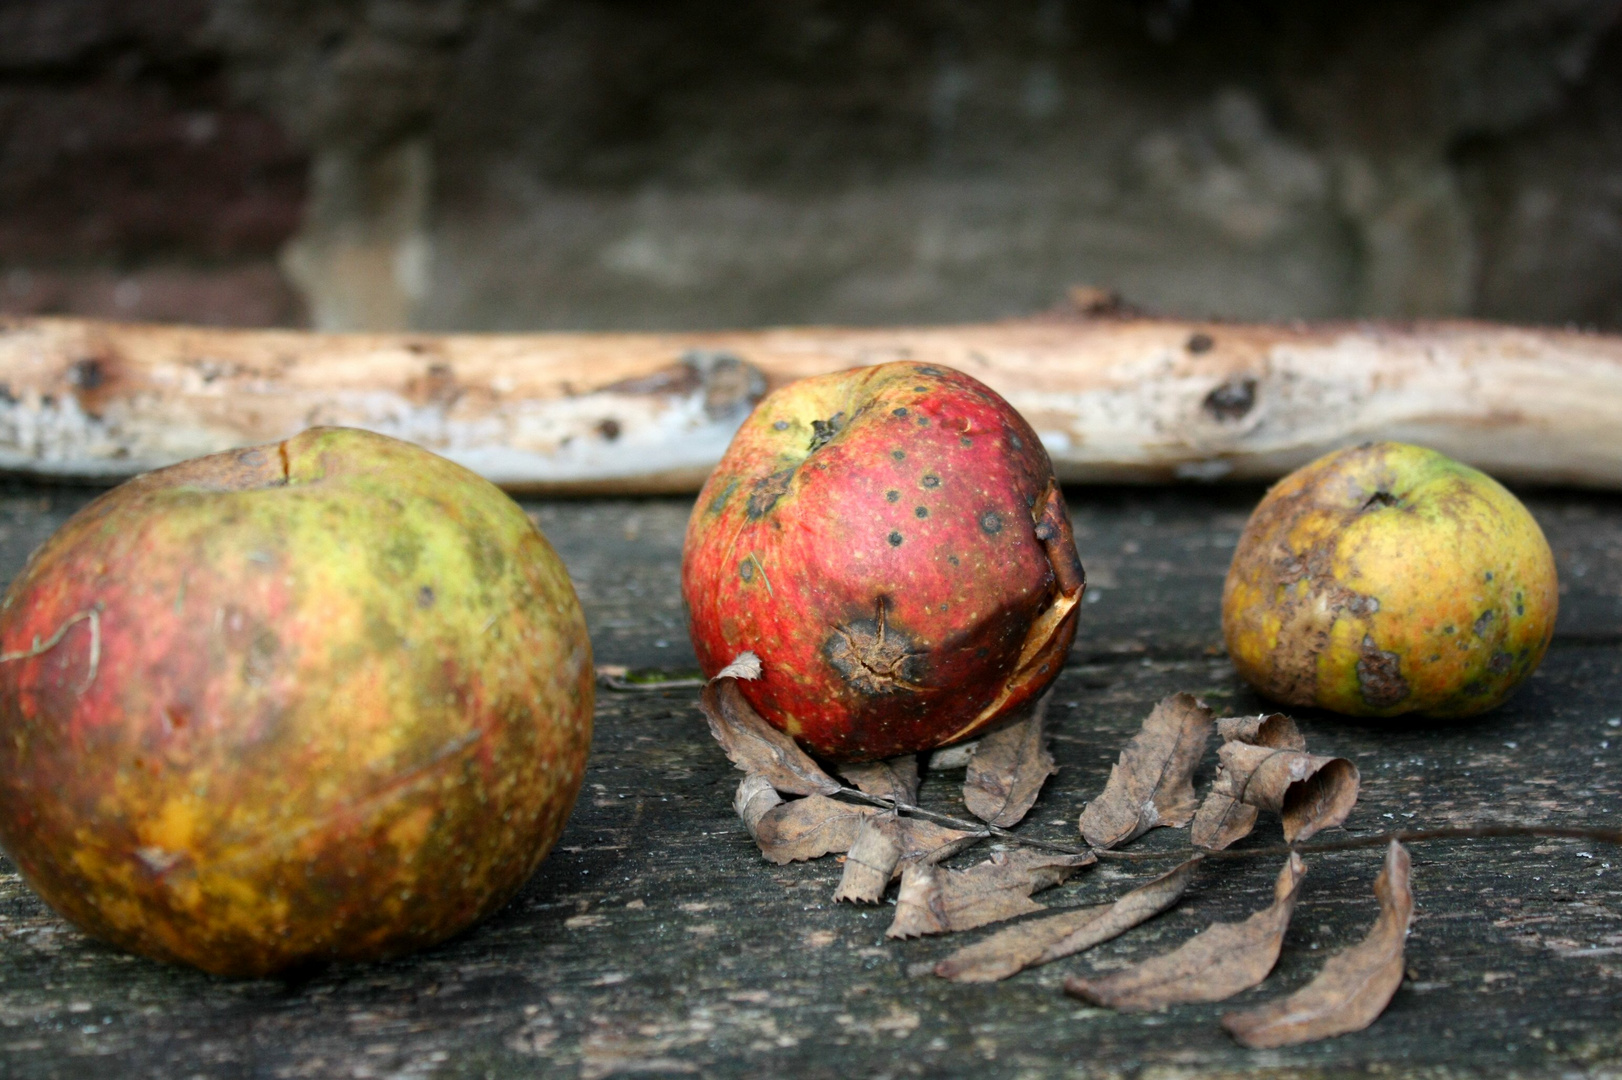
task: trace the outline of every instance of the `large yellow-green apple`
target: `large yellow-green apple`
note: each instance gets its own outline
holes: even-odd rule
[[[591,729],[594,672],[582,613],[560,560],[516,503],[475,474],[413,445],[356,430],[315,428],[281,444],[209,456],[138,477],[89,504],[33,555],[0,607],[0,842],[49,905],[91,934],[133,951],[230,975],[264,974],[324,960],[378,958],[442,940],[502,904],[531,874],[562,828],[581,782]]]
[[[1495,707],[1538,666],[1552,636],[1558,601],[1556,571],[1549,547],[1534,518],[1516,498],[1488,475],[1426,448],[1386,441],[1333,452],[1292,473],[1267,493],[1242,533],[1224,588],[1222,619],[1228,652],[1241,675],[1266,695],[1286,704],[1315,705],[1351,715],[1386,716],[1414,712],[1441,717],[1467,716]]]
[[[768,721],[828,758],[855,762],[923,750],[968,738],[1008,718],[1056,678],[1073,638],[1084,581],[1063,499],[1048,456],[1030,427],[1008,403],[976,379],[944,367],[899,361],[802,380],[769,394],[746,420],[700,495],[686,531],[682,583],[700,667],[711,676],[746,649],[760,656],[764,674],[739,689]]]

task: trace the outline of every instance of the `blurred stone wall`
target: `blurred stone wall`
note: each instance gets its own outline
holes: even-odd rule
[[[120,311],[140,316],[383,328],[671,328],[804,322],[950,321],[1016,315],[1054,305],[1074,283],[1112,288],[1151,311],[1246,318],[1466,315],[1622,328],[1622,0],[998,0],[13,0],[0,6],[0,309]]]

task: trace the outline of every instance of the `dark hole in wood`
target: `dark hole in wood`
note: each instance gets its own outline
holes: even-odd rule
[[[1202,409],[1221,423],[1241,419],[1254,407],[1256,396],[1257,382],[1254,378],[1247,376],[1228,380],[1215,388],[1205,397]]]

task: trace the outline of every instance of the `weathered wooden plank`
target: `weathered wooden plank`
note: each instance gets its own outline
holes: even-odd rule
[[[831,903],[840,868],[832,859],[780,868],[763,863],[729,807],[736,774],[710,740],[689,693],[603,694],[587,788],[561,845],[515,901],[482,926],[432,951],[386,964],[335,967],[294,982],[228,982],[127,957],[82,938],[44,910],[7,867],[0,869],[0,1075],[24,1079],[102,1074],[141,1077],[661,1075],[850,1077],[872,1075],[1232,1075],[1263,1066],[1279,1077],[1393,1071],[1434,1076],[1609,1074],[1622,1063],[1622,853],[1535,841],[1415,847],[1414,881],[1420,907],[1407,957],[1413,975],[1370,1031],[1315,1045],[1259,1054],[1236,1047],[1215,1023],[1223,1004],[1126,1017],[1081,1007],[1057,992],[1064,975],[1145,957],[1216,919],[1241,918],[1269,895],[1274,864],[1226,864],[1203,870],[1184,907],[1090,954],[987,987],[909,975],[912,965],[940,958],[958,942],[884,942],[890,912]],[[1356,830],[1507,819],[1605,823],[1622,814],[1622,698],[1622,501],[1552,492],[1532,495],[1569,587],[1558,640],[1540,674],[1500,712],[1465,723],[1352,722],[1308,714],[1302,723],[1313,748],[1350,756],[1364,773],[1364,798],[1347,825]],[[1062,767],[1021,828],[1069,838],[1084,800],[1099,791],[1121,744],[1158,697],[1186,688],[1236,712],[1262,706],[1216,654],[1215,603],[1228,546],[1256,492],[1195,488],[1171,492],[1083,489],[1071,493],[1084,554],[1118,560],[1101,600],[1085,608],[1082,640],[1053,700],[1054,752]],[[531,504],[579,582],[603,662],[689,664],[675,573],[685,500]],[[1359,938],[1376,911],[1369,890],[1379,850],[1315,858],[1275,979],[1243,1004],[1302,985],[1327,952]],[[20,489],[0,498],[0,573],[14,573],[30,545],[85,495]],[[1164,867],[1102,867],[1043,897],[1055,905],[1105,900]],[[957,785],[936,779],[923,798],[945,809]],[[1174,848],[1186,838],[1162,829],[1142,846]],[[1275,825],[1246,843],[1277,840]]]
[[[1111,317],[914,328],[800,328],[696,334],[349,335],[118,324],[52,319],[0,319],[0,468],[41,476],[117,478],[202,453],[283,439],[314,423],[358,426],[418,442],[518,491],[648,492],[695,491],[754,401],[773,386],[810,375],[899,359],[954,366],[987,381],[1031,421],[1065,482],[1276,477],[1334,447],[1382,437],[1418,442],[1513,479],[1622,487],[1622,337],[1476,323],[1267,325]]]

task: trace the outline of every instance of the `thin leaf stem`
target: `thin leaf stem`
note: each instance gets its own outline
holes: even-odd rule
[[[1393,839],[1405,844],[1455,840],[1477,840],[1503,838],[1583,840],[1622,846],[1622,829],[1506,824],[1396,831],[1303,844],[1278,844],[1244,848],[1216,850],[1193,848],[1194,852],[1213,860],[1279,857],[1295,852],[1305,855],[1373,848],[1385,849]],[[902,813],[914,815],[952,828],[1039,849],[1068,854],[1092,854],[1100,859],[1137,862],[1183,860],[1189,857],[1189,851],[1128,852],[1036,839],[985,823],[947,815],[841,785],[835,794]]]
[[[1027,837],[981,821],[964,819],[936,812],[881,796],[874,795],[846,786],[837,788],[836,794],[901,813],[906,813],[963,831],[986,837],[994,837],[1030,847],[1067,854],[1085,854],[1089,848]]]

